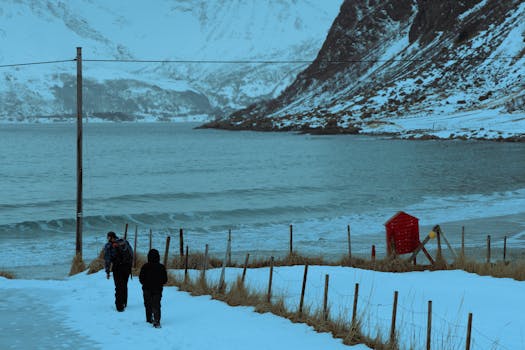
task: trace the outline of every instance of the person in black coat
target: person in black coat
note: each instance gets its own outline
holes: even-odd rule
[[[160,328],[161,310],[161,302],[163,287],[163,285],[167,283],[167,273],[164,265],[160,263],[160,256],[158,250],[152,248],[148,253],[148,262],[143,265],[140,272],[139,279],[142,286],[146,316],[146,320],[148,323],[152,323],[155,328]]]
[[[129,276],[131,275],[131,271],[133,260],[133,250],[128,241],[118,237],[115,232],[111,231],[107,233],[108,242],[104,245],[104,265],[107,279],[110,279],[110,272],[113,272],[113,276],[115,287],[115,303],[117,311],[121,312],[124,311],[127,305],[128,293],[128,287],[127,287]]]

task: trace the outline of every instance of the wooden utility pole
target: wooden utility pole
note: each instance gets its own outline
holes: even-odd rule
[[[82,56],[81,47],[77,47],[77,54],[76,58],[77,66],[77,201],[76,224],[76,255],[82,260],[82,219],[83,215],[82,208],[82,187],[83,189],[82,180],[83,179],[82,172]]]

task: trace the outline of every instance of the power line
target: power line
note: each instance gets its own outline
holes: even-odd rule
[[[180,63],[189,64],[193,63],[200,64],[264,64],[302,64],[315,62],[312,60],[149,60],[127,59],[83,59],[84,62],[92,62],[131,63]]]
[[[317,60],[319,61],[311,60],[150,60],[128,59],[83,59],[84,62],[99,62],[120,63],[118,62],[127,63],[173,63],[196,64],[310,64],[315,62],[324,63],[332,63],[336,64],[349,63],[374,62],[406,61],[423,61],[426,59],[394,59],[376,60],[372,59],[348,60]]]
[[[157,63],[166,64],[170,63],[181,64],[311,64],[315,62],[322,64],[338,64],[361,63],[376,63],[399,62],[417,62],[445,60],[456,61],[481,61],[485,60],[492,61],[513,60],[523,58],[519,56],[501,56],[492,58],[484,57],[469,57],[457,58],[451,57],[435,58],[431,59],[423,58],[406,59],[402,58],[396,59],[377,59],[321,60],[233,60],[165,60],[153,59],[149,60],[133,59],[83,59],[82,62],[128,63]],[[23,66],[51,64],[57,63],[72,62],[76,61],[76,59],[72,59],[34,62],[19,63],[0,65],[0,68]]]
[[[21,63],[8,64],[4,65],[0,65],[0,68],[9,67],[23,66],[36,65],[40,65],[57,63],[71,62],[76,60],[74,59],[70,59],[66,60],[62,60],[46,61],[35,62]]]

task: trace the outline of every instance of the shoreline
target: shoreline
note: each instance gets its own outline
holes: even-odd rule
[[[396,140],[403,140],[426,141],[430,140],[451,141],[478,141],[520,143],[525,142],[525,133],[521,133],[517,132],[509,136],[502,136],[502,132],[491,130],[490,131],[493,136],[476,136],[483,129],[466,131],[464,130],[451,130],[447,136],[439,136],[444,132],[439,130],[425,129],[405,129],[401,132],[383,131],[377,131],[373,129],[365,130],[355,126],[341,127],[343,126],[314,127],[299,125],[280,127],[266,124],[262,125],[251,123],[249,127],[243,124],[235,125],[226,121],[178,120],[174,117],[173,120],[158,121],[152,120],[101,120],[103,119],[90,120],[85,124],[142,124],[171,123],[178,124],[182,123],[193,124],[199,124],[193,129],[211,129],[229,131],[279,132],[290,133],[324,136],[335,135],[357,135],[373,137],[385,137]],[[22,121],[10,121],[0,120],[0,125],[47,125],[70,124],[76,123],[76,119],[70,118],[61,118],[41,117],[41,118]]]
[[[506,261],[525,261],[525,216],[521,213],[508,215],[437,223],[458,255],[461,248],[461,235],[462,227],[465,227],[465,253],[468,259],[482,262],[486,257],[487,235],[491,235],[491,262],[503,261],[503,251],[504,237],[507,237]],[[67,278],[70,270],[73,254],[64,259],[64,264],[57,264],[11,267],[5,264],[0,269],[14,274],[16,279],[61,280]],[[376,246],[376,257],[380,260],[386,258],[385,239],[385,233],[368,235],[352,235],[352,256],[369,260],[372,245]],[[346,240],[335,250],[319,254],[308,248],[312,242],[297,240],[294,244],[294,249],[299,255],[312,258],[321,257],[327,263],[338,261],[346,256],[348,247]],[[249,251],[241,250],[232,252],[232,262],[243,265],[246,253],[250,253],[250,261],[267,259],[271,256],[278,258],[283,258],[290,252],[286,249],[276,249],[267,248]],[[435,225],[419,224],[420,240],[421,242]],[[434,258],[437,250],[437,241],[433,239],[427,243],[426,248]],[[443,256],[450,262],[454,259],[443,239],[441,240]],[[211,256],[222,261],[224,257],[224,251],[216,250]],[[88,254],[84,251],[85,264],[88,265],[96,256]],[[423,255],[418,254],[418,261],[427,262]],[[178,255],[173,248],[170,252],[170,258]],[[141,249],[137,249],[139,254],[145,254]],[[409,254],[401,256],[402,259],[408,258]]]
[[[298,126],[279,128],[271,126],[264,126],[256,125],[249,127],[242,125],[234,125],[226,121],[220,122],[215,121],[200,125],[194,129],[211,129],[233,131],[277,132],[290,132],[299,134],[318,135],[322,136],[333,135],[358,135],[374,137],[387,137],[392,139],[422,141],[433,140],[452,141],[456,140],[461,141],[482,141],[499,142],[520,143],[525,142],[525,133],[516,133],[515,135],[504,137],[499,134],[497,137],[475,136],[476,132],[466,134],[459,130],[452,132],[446,137],[438,136],[442,132],[437,131],[423,130],[413,130],[407,129],[402,132],[378,131],[365,131],[356,127],[321,127],[315,128],[302,126]]]

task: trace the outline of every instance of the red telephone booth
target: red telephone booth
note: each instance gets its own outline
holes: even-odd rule
[[[393,216],[385,223],[386,231],[386,239],[388,256],[393,253],[400,254],[411,253],[417,248],[420,243],[419,234],[419,227],[418,223],[419,219],[404,212],[400,211]]]

